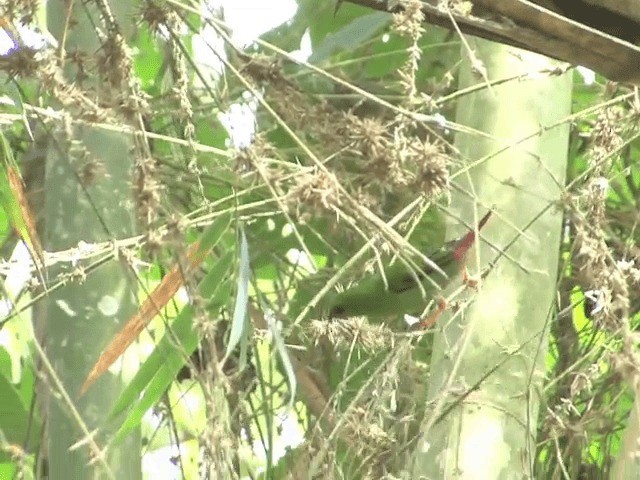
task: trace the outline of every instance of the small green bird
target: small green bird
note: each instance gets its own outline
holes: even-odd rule
[[[448,276],[446,278],[427,265],[420,270],[410,271],[406,265],[399,262],[383,270],[387,281],[386,286],[382,275],[378,273],[365,278],[352,287],[335,295],[329,302],[327,311],[330,318],[346,318],[356,316],[381,317],[406,313],[419,313],[423,311],[430,298],[436,297],[438,288],[442,289],[465,268],[465,257],[475,241],[476,234],[474,229],[459,239],[448,242],[439,250],[428,257]],[[490,210],[479,222],[478,231],[485,225],[492,212]],[[447,306],[443,298],[439,303],[439,312]],[[432,324],[435,319],[430,317],[432,321],[420,323]],[[423,287],[418,286],[418,280]]]

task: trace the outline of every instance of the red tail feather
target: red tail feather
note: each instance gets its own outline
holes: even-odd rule
[[[454,248],[453,252],[453,256],[456,261],[461,261],[464,257],[467,252],[473,244],[475,240],[475,234],[476,230],[472,230],[461,238]],[[485,225],[492,213],[490,209],[480,221],[478,224],[477,232]]]

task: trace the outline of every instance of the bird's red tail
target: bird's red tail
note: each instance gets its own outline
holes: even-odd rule
[[[466,234],[462,237],[456,245],[453,251],[453,256],[456,261],[461,261],[464,257],[467,252],[473,244],[475,240],[475,236],[476,230],[471,230]],[[492,213],[490,209],[480,221],[478,224],[477,232],[485,225]]]

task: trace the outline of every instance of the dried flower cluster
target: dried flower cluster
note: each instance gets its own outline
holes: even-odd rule
[[[403,36],[413,39],[420,37],[424,33],[424,29],[422,25],[424,18],[422,11],[422,2],[418,0],[396,0],[388,6],[392,9],[398,6],[403,8],[397,13],[393,13],[393,22],[392,27],[394,31]]]
[[[160,203],[161,194],[163,187],[161,183],[157,181],[157,162],[152,156],[138,159],[138,164],[135,173],[136,197],[136,203],[138,207],[138,214],[143,225],[151,225],[157,216]]]
[[[109,114],[101,108],[86,96],[82,90],[76,85],[70,84],[64,77],[62,70],[58,64],[54,51],[50,48],[35,49],[19,44],[12,49],[8,54],[0,57],[0,70],[4,71],[12,78],[37,80],[44,91],[50,94],[64,106],[80,117],[95,121],[103,121]],[[78,55],[71,55],[72,59]]]
[[[599,114],[597,118],[591,134],[591,143],[589,159],[590,165],[595,169],[602,168],[606,171],[608,166],[604,163],[611,160],[611,156],[619,153],[624,141],[622,137],[625,123],[623,119],[625,115],[625,111],[620,107],[615,107],[606,108]]]
[[[163,2],[145,2],[140,7],[141,23],[146,23],[151,31],[158,35],[167,36],[168,50],[168,60],[174,80],[174,85],[172,92],[178,105],[176,113],[177,119],[184,122],[184,137],[190,142],[194,140],[195,128],[193,122],[193,110],[189,92],[190,82],[186,59],[184,53],[184,47],[181,43],[181,37],[180,33],[183,29],[184,23],[178,14]],[[195,153],[192,149],[190,165],[195,161]]]
[[[380,478],[381,474],[381,468],[384,468],[386,457],[384,454],[389,452],[396,442],[395,438],[392,431],[383,428],[384,421],[376,416],[372,411],[370,404],[365,407],[356,407],[351,410],[349,415],[346,415],[345,436],[352,440],[350,447],[355,454],[360,458],[371,458],[372,462],[368,463],[364,468],[368,478]]]
[[[471,14],[473,7],[473,3],[469,1],[465,0],[439,0],[437,5],[440,10],[448,10],[455,14],[462,16],[468,16]]]
[[[449,177],[450,159],[445,153],[441,145],[423,142],[420,146],[422,150],[420,158],[421,162],[417,164],[417,169],[415,183],[417,190],[424,193],[428,197],[434,197],[449,189]]]
[[[558,380],[547,412],[544,437],[561,439],[564,444],[572,445],[576,454],[589,445],[593,435],[606,436],[615,430],[622,413],[611,399],[610,392],[623,383],[639,384],[640,358],[637,351],[638,336],[630,330],[630,288],[636,280],[635,260],[626,256],[627,249],[617,247],[616,233],[609,222],[611,212],[607,211],[607,202],[612,186],[613,168],[623,150],[624,137],[628,135],[628,117],[624,109],[616,106],[603,109],[598,116],[592,130],[588,153],[588,169],[580,191],[571,201],[571,220],[575,234],[575,249],[572,254],[573,272],[583,291],[594,290],[599,298],[592,317],[595,327],[600,329],[607,346],[595,345],[580,338],[593,332],[579,332],[573,322],[563,322],[562,329],[555,332],[559,357],[557,375]],[[563,459],[571,458],[574,453],[562,451]]]
[[[575,264],[583,284],[602,292],[603,312],[598,317],[598,321],[604,326],[613,329],[617,328],[625,319],[628,314],[629,302],[629,291],[626,277],[618,267],[618,264],[612,256],[601,230],[591,227],[583,221],[575,222],[576,230],[576,243],[578,247],[575,256]]]
[[[395,139],[390,132],[391,126],[385,126],[377,119],[361,119],[353,115],[346,114],[342,138],[348,141],[346,148],[347,152],[362,159],[364,168],[361,172],[362,183],[378,185],[383,192],[409,186],[412,191],[432,199],[448,188],[450,161],[442,145],[416,136],[407,137],[396,130]]]
[[[314,212],[320,212],[325,211],[334,213],[338,212],[342,202],[338,187],[338,182],[334,175],[316,167],[314,167],[308,172],[301,173],[295,176],[295,184],[289,191],[287,198],[289,204],[303,220]],[[306,214],[300,210],[301,204],[309,207]]]
[[[337,319],[329,321],[323,320],[313,320],[309,325],[309,334],[312,341],[316,343],[320,337],[326,338],[333,347],[337,350],[350,350],[354,345],[366,352],[375,353],[392,347],[393,334],[387,326],[383,325],[371,325],[362,317],[358,317],[345,320]]]
[[[27,47],[14,47],[14,49],[7,54],[0,57],[0,69],[7,73],[12,78],[28,78],[35,72],[40,70],[44,63],[48,60],[46,54],[38,50]]]
[[[21,25],[29,25],[33,23],[37,11],[40,6],[40,2],[37,0],[6,0],[0,7],[0,15],[5,19],[16,19]]]
[[[423,195],[428,198],[434,198],[448,188],[450,163],[442,145],[414,133],[409,134],[403,118],[398,116],[393,122],[380,117],[362,116],[336,109],[323,100],[312,99],[283,76],[279,65],[257,56],[244,58],[243,71],[260,84],[268,82],[265,98],[286,124],[330,160],[325,165],[341,179],[341,183],[356,202],[384,217],[388,195]],[[344,204],[336,178],[314,165],[311,171],[303,168],[290,186],[281,186],[282,190],[287,191],[288,205],[295,207],[294,211],[303,216],[317,215],[319,211],[336,213]],[[419,9],[414,12],[414,32],[421,35]]]
[[[577,250],[575,257],[575,265],[584,285],[602,292],[604,306],[601,321],[602,325],[613,329],[626,322],[629,311],[629,277],[620,267],[620,262],[613,257],[606,238],[606,200],[609,188],[609,182],[606,175],[610,170],[613,155],[619,152],[623,143],[621,122],[624,112],[618,108],[606,108],[599,116],[593,129],[589,160],[592,172],[578,201],[586,211],[585,217],[574,216]]]
[[[416,84],[416,79],[422,52],[419,43],[420,39],[424,33],[422,6],[420,0],[401,0],[399,3],[403,8],[400,12],[393,15],[393,20],[392,29],[401,36],[407,37],[411,40],[411,44],[408,48],[408,57],[404,65],[398,72],[401,84],[406,94],[404,102],[410,107],[419,104],[420,98]],[[399,123],[402,124],[405,120],[401,117],[398,117]]]
[[[146,24],[151,32],[158,34],[163,34],[170,21],[170,17],[175,14],[164,1],[157,2],[151,1],[140,3],[139,11],[140,25]]]

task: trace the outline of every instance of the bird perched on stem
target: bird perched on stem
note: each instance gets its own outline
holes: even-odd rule
[[[421,326],[426,328],[431,326],[446,307],[446,302],[437,292],[446,287],[461,272],[466,283],[471,283],[466,270],[466,256],[476,240],[476,234],[487,222],[492,212],[488,211],[479,222],[477,230],[471,230],[460,238],[446,243],[441,249],[428,257],[446,274],[446,278],[427,265],[415,270],[400,262],[384,268],[384,275],[378,272],[365,278],[346,290],[337,294],[329,300],[327,312],[330,318],[346,318],[356,316],[383,317],[393,315],[422,312],[431,298],[437,298],[438,308],[434,313],[420,322]]]

